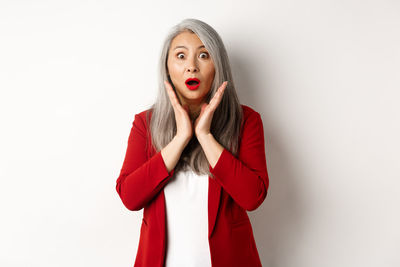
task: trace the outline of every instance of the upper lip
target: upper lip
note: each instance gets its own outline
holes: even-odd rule
[[[194,81],[198,81],[196,82],[200,83],[200,80],[197,78],[189,78],[185,81],[186,85],[188,82],[193,80]]]

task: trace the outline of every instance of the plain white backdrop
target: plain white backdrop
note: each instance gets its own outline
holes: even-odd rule
[[[169,29],[184,18],[201,19],[215,28],[222,38],[227,48],[240,101],[258,111],[263,119],[270,187],[267,198],[257,210],[249,213],[263,267],[351,267],[400,266],[400,140],[400,74],[400,2],[392,0],[231,1],[21,1],[1,0],[0,5],[0,177],[0,266],[14,267],[42,267],[133,266],[138,242],[142,211],[132,212],[124,207],[115,189],[115,184],[124,158],[129,132],[135,114],[147,109],[155,99],[157,88],[157,65],[162,42]]]

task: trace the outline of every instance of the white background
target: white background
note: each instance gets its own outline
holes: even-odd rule
[[[0,198],[0,266],[70,267],[99,266],[133,266],[138,242],[142,211],[132,212],[124,207],[115,189],[115,183],[121,168],[134,115],[148,108],[156,96],[158,58],[163,39],[170,28],[185,18],[197,18],[209,23],[221,36],[228,51],[240,101],[258,111],[263,118],[270,186],[266,200],[257,210],[249,213],[263,266],[280,267],[309,267],[400,266],[400,159],[400,103],[400,3],[394,0],[306,1],[88,1],[21,1],[1,0],[0,5],[0,173],[1,177]]]

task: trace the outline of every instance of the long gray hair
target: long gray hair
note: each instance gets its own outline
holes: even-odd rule
[[[167,69],[168,52],[172,41],[174,37],[183,32],[188,31],[196,34],[209,52],[214,64],[215,74],[211,89],[206,97],[206,103],[210,101],[219,87],[224,81],[228,81],[222,99],[214,113],[210,129],[213,136],[223,147],[230,151],[233,155],[237,156],[243,115],[242,108],[236,93],[230,67],[228,56],[222,40],[216,31],[209,25],[202,21],[195,19],[185,19],[172,28],[165,39],[162,47],[159,65],[159,72],[158,83],[159,90],[157,98],[155,102],[150,109],[152,113],[150,122],[151,140],[157,152],[166,146],[173,138],[177,132],[174,112],[165,88],[163,80],[168,80],[174,89],[176,95],[176,90],[168,74]],[[209,163],[194,133],[193,136],[184,150],[179,161],[175,167],[175,172],[181,169],[192,169],[197,175],[206,174],[214,178],[209,169]],[[149,124],[149,112],[147,112],[147,120]]]

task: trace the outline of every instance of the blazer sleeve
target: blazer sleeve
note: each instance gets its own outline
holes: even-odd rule
[[[143,118],[136,113],[132,126],[129,137],[125,156],[121,170],[116,182],[116,190],[126,208],[130,210],[135,211],[142,209],[158,193],[169,180],[174,172],[174,168],[169,174],[160,151],[153,155],[151,158],[147,159],[146,146],[148,141],[146,138],[146,125]]]
[[[213,169],[210,165],[210,172],[214,175],[216,179],[224,189],[233,199],[237,204],[246,210],[251,211],[257,209],[262,203],[266,197],[269,184],[269,179],[267,171],[264,143],[264,139],[263,126],[260,114],[254,111],[246,120],[243,129],[242,136],[240,142],[238,159],[229,151],[225,147]]]

